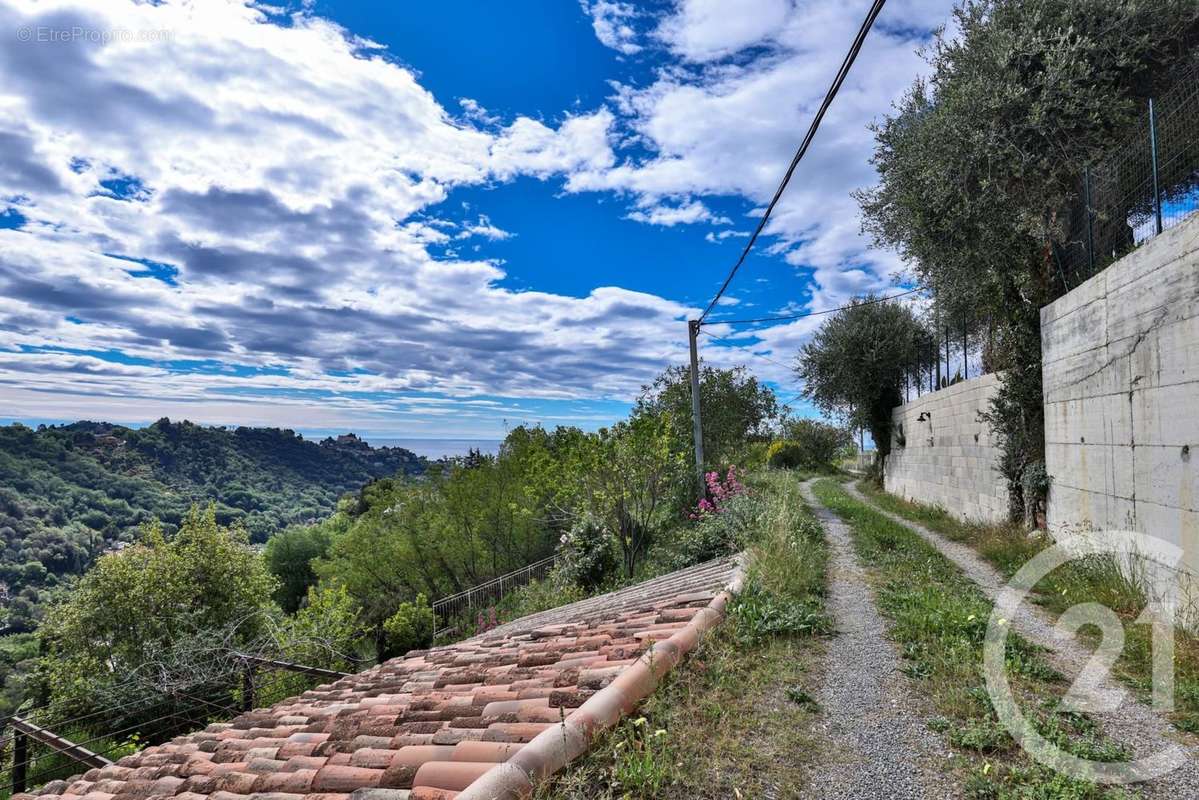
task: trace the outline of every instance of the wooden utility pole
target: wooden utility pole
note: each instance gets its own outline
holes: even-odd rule
[[[699,320],[690,320],[688,324],[690,355],[690,372],[694,446],[695,454],[695,463],[699,494],[702,498],[706,492],[705,484],[703,442],[700,397],[700,380],[697,347],[697,340],[701,324]]]

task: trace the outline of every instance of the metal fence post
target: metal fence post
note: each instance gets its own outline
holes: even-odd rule
[[[255,673],[255,665],[247,659],[243,661],[242,684],[242,712],[249,712],[253,710],[255,703],[255,687],[254,683]]]
[[[27,736],[14,728],[13,734],[12,794],[24,793],[27,787],[28,743]]]
[[[963,352],[963,380],[969,380],[968,363],[968,322],[963,318],[962,336]]]
[[[1156,137],[1156,117],[1153,99],[1149,97],[1148,110],[1152,171],[1152,186],[1154,197],[1153,202],[1155,217],[1155,228],[1156,234],[1161,235],[1163,228],[1161,198],[1159,187],[1157,142]]]
[[[945,353],[945,382],[947,387],[951,383],[952,377],[950,373],[951,367],[950,338],[950,330],[948,321],[944,327]]]
[[[7,743],[5,739],[5,734],[8,728],[9,716],[0,717],[0,770],[6,762],[7,750]]]
[[[1090,167],[1088,165],[1084,170],[1084,201],[1087,231],[1087,245],[1089,270],[1088,275],[1093,274],[1095,265],[1094,248],[1093,219],[1091,181]]]
[[[931,356],[935,362],[936,372],[936,381],[934,385],[934,391],[941,389],[941,366],[939,342],[937,341],[937,337],[934,330],[934,336],[931,351]]]

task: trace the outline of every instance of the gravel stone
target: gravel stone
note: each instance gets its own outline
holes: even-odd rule
[[[1199,798],[1199,738],[1177,730],[1166,717],[1137,698],[1133,692],[1110,677],[1096,686],[1104,692],[1123,688],[1124,700],[1113,712],[1088,714],[1102,726],[1107,736],[1124,746],[1138,757],[1151,755],[1177,744],[1187,750],[1187,761],[1172,772],[1153,781],[1137,785],[1144,796],[1155,798]],[[1072,682],[1093,654],[1092,648],[1076,638],[1059,638],[1055,631],[1055,619],[1043,608],[1026,601],[1011,623],[1014,629],[1030,641],[1047,649],[1046,660]],[[916,532],[953,562],[993,600],[1006,583],[1005,579],[967,544],[952,541],[929,529],[878,507],[853,486],[846,484],[850,494],[892,520]]]
[[[928,717],[916,706],[914,685],[900,670],[901,658],[887,635],[887,626],[875,603],[865,573],[853,550],[848,527],[813,498],[809,482],[802,484],[802,492],[826,531],[830,554],[830,579],[828,606],[838,631],[826,650],[824,679],[815,696],[823,712],[814,727],[827,739],[832,753],[810,779],[805,796],[830,800],[884,798],[947,798],[961,794],[946,773],[951,753],[940,737],[928,728]]]

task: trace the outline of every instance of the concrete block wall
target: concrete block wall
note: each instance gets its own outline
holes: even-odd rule
[[[1080,529],[1138,530],[1164,539],[1184,549],[1187,570],[1199,575],[1199,453],[1192,452],[1199,447],[1199,220],[1199,215],[1157,236],[1041,311],[1047,470],[1052,479],[1048,509],[1049,528],[1058,536]]]
[[[1005,481],[997,468],[999,453],[994,437],[986,424],[979,419],[979,412],[986,410],[998,386],[998,376],[992,374],[969,380],[920,397],[892,411],[892,448],[885,465],[885,487],[888,491],[911,500],[941,507],[963,519],[987,522],[1004,521],[1008,514],[1008,495]],[[898,444],[900,429],[906,444]]]

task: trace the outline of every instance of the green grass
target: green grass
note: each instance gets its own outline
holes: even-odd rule
[[[1097,602],[1115,611],[1125,623],[1125,648],[1114,669],[1114,675],[1146,698],[1151,694],[1152,662],[1152,634],[1149,626],[1134,624],[1146,604],[1146,594],[1142,580],[1108,556],[1073,562],[1054,571],[1035,587],[1034,599],[1053,614],[1059,614],[1078,603]],[[859,489],[882,509],[924,526],[954,541],[967,544],[1006,577],[1010,577],[1029,560],[1053,541],[1042,531],[1029,531],[1016,524],[984,525],[960,521],[942,509],[904,500],[863,481],[858,484]],[[1186,631],[1178,630],[1175,635],[1176,707],[1172,720],[1179,729],[1199,734],[1199,640]]]
[[[884,510],[925,527],[953,541],[967,543],[975,549],[1005,577],[1010,577],[1029,560],[1053,542],[1048,535],[1041,531],[1029,532],[1019,524],[985,525],[960,521],[941,508],[912,502],[888,493],[867,480],[856,483],[858,489],[875,504]]]
[[[813,487],[819,500],[849,524],[856,553],[869,572],[879,607],[892,623],[890,635],[897,641],[905,658],[904,668],[940,717],[934,725],[956,749],[962,758],[968,797],[1006,800],[1029,798],[1118,798],[1128,794],[1069,779],[1035,763],[1017,747],[995,717],[981,674],[982,646],[992,605],[979,588],[919,535],[852,497],[833,480],[820,480]],[[1044,660],[1041,650],[1016,635],[1009,635],[1006,656],[1008,677],[1027,714],[1042,734],[1066,750],[1082,757],[1119,761],[1127,755],[1105,738],[1092,721],[1084,716],[1059,710],[1056,702],[1066,687],[1063,680]]]
[[[811,693],[817,685],[821,643],[816,635],[830,630],[825,608],[827,552],[820,527],[803,506],[795,477],[781,472],[763,476],[757,486],[768,506],[762,530],[750,549],[745,589],[731,604],[727,621],[710,634],[633,716],[620,723],[585,756],[550,783],[539,788],[536,797],[577,799],[656,798],[691,800],[801,796],[806,773],[820,757],[818,741],[809,731],[810,720],[820,711]]]

